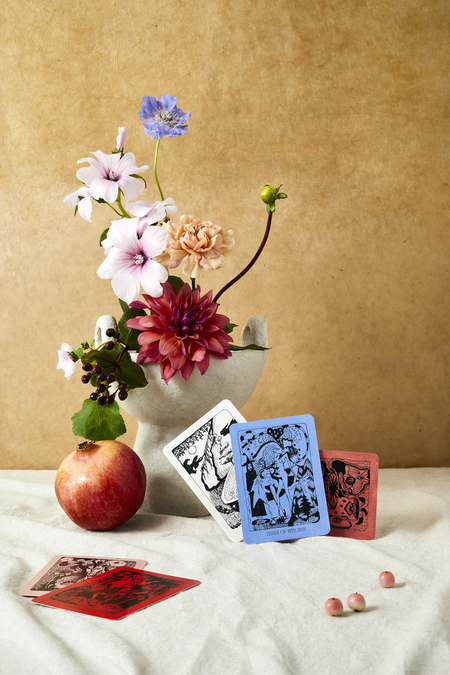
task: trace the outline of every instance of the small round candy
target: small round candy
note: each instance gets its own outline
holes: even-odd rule
[[[387,571],[383,571],[379,576],[379,582],[381,586],[385,588],[389,588],[393,587],[395,583],[395,578],[394,576],[391,572]]]
[[[366,605],[365,599],[360,593],[354,593],[349,596],[347,600],[347,604],[349,608],[355,611],[363,611]]]
[[[338,616],[342,613],[343,609],[343,605],[341,601],[337,598],[329,598],[324,605],[324,609],[327,614],[331,616]]]

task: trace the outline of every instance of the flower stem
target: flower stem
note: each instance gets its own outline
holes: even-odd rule
[[[112,209],[117,215],[121,216],[122,214],[113,207],[111,203],[106,202]]]
[[[164,201],[164,196],[158,179],[157,172],[157,164],[158,154],[159,150],[160,140],[157,140],[155,152],[154,163],[154,174],[157,186],[161,197],[161,201]]]
[[[130,215],[127,213],[122,205],[121,200],[121,191],[119,188],[118,193],[117,200],[116,200],[120,210],[125,218],[130,218]]]
[[[256,262],[263,250],[267,241],[270,231],[273,213],[272,211],[269,211],[268,216],[265,233],[262,241],[255,255],[247,266],[235,277],[229,282],[217,293],[213,299],[213,302],[217,302],[218,298],[227,290],[246,274]]]
[[[191,283],[192,291],[194,291],[196,287],[196,283],[195,278],[191,278]]]

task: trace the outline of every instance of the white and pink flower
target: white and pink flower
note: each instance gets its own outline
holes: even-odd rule
[[[63,343],[60,350],[58,350],[58,363],[56,368],[64,370],[65,377],[69,380],[75,371],[76,365],[69,353],[73,351],[71,346],[67,343]]]
[[[161,284],[167,280],[168,272],[162,265],[152,259],[163,252],[167,244],[167,233],[162,227],[154,226],[146,226],[142,231],[139,218],[115,220],[108,233],[107,242],[104,246],[107,253],[107,257],[97,270],[98,276],[103,279],[112,279],[112,286],[114,293],[128,304],[138,297],[141,285],[145,292],[155,297],[159,297],[162,293]]]

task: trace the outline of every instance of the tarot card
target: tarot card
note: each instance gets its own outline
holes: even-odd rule
[[[245,422],[244,418],[230,401],[224,400],[212,409],[164,448],[165,455],[232,541],[242,541],[242,532],[230,436],[230,427],[237,422]]]
[[[376,454],[319,450],[325,487],[331,529],[329,535],[334,536],[361,539],[371,539],[375,538],[379,457]]]
[[[230,428],[244,540],[248,544],[294,539],[328,534],[330,528],[314,420],[311,415],[297,416],[235,424]]]
[[[70,585],[65,588],[50,592],[43,596],[31,600],[35,603],[107,619],[116,620],[140,610],[199,584],[199,581],[154,573],[129,567],[122,567],[105,572],[101,574]]]
[[[119,558],[61,555],[57,555],[19,591],[20,596],[39,597],[49,592],[63,588],[70,584],[78,582],[119,567],[134,567],[140,569],[144,567],[148,561],[128,558],[118,559]]]

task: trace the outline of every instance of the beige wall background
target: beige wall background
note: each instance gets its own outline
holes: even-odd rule
[[[237,242],[223,269],[201,279],[202,290],[218,289],[244,267],[259,244],[267,219],[258,191],[266,183],[281,184],[290,197],[278,205],[269,242],[259,264],[221,299],[221,311],[241,327],[249,314],[262,313],[268,321],[271,350],[257,390],[241,412],[250,420],[308,413],[315,417],[320,448],[379,453],[381,466],[449,465],[449,190],[449,3],[443,0],[208,0],[172,1],[138,0],[5,0],[1,12],[1,232],[1,469],[54,469],[78,442],[71,434],[71,416],[80,409],[87,390],[76,375],[68,382],[55,366],[62,341],[76,346],[92,337],[98,315],[120,313],[109,283],[95,276],[103,255],[96,242],[114,214],[105,206],[95,205],[92,224],[74,216],[62,199],[79,187],[76,161],[99,149],[109,153],[114,148],[118,125],[127,127],[138,165],[152,164],[155,144],[144,132],[137,115],[143,95],[175,94],[182,110],[192,112],[187,136],[161,141],[159,176],[166,195],[174,198],[180,210],[233,229]],[[133,444],[137,424],[127,416],[126,443]],[[148,170],[147,202],[159,198]]]

